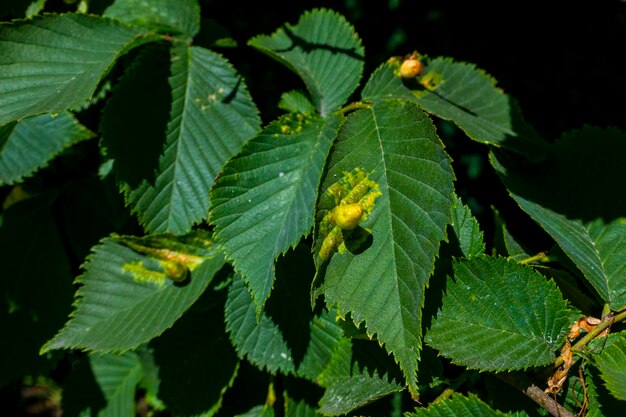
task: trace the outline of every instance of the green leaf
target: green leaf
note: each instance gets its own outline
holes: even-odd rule
[[[238,368],[237,356],[226,334],[224,323],[224,314],[225,290],[219,291],[209,288],[185,313],[172,327],[149,344],[154,350],[154,361],[158,369],[159,380],[158,397],[172,414],[179,416],[193,416],[200,415],[207,417],[214,415],[220,407],[224,393],[232,384]]]
[[[472,256],[484,254],[485,250],[485,245],[482,232],[477,221],[473,216],[468,206],[464,205],[459,197],[455,195],[455,206],[452,210],[452,221],[451,226],[456,240],[463,256],[467,258]]]
[[[454,394],[450,397],[438,402],[433,402],[426,408],[418,408],[412,413],[407,413],[405,417],[504,417],[508,415],[504,413],[494,410],[476,396],[471,393],[468,398],[460,394]]]
[[[285,395],[285,417],[316,417],[321,415],[316,412],[316,408],[308,404],[307,404],[305,400],[296,400],[289,397]]]
[[[393,59],[379,67],[371,76],[362,93],[362,99],[376,101],[392,98],[397,98],[416,102],[427,111],[443,119],[452,121],[472,139],[482,143],[505,147],[538,158],[543,154],[545,144],[534,130],[524,121],[516,103],[500,89],[496,87],[494,79],[472,64],[461,62],[454,62],[451,58],[440,57],[430,60],[422,58],[426,64],[422,75],[417,79],[404,80],[399,76],[400,60]]]
[[[135,416],[135,388],[141,377],[142,370],[140,361],[136,353],[132,352],[127,352],[121,355],[107,354],[103,355],[95,354],[90,355],[90,361],[92,370],[95,378],[102,392],[107,403],[105,408],[99,411],[98,417],[130,417]]]
[[[567,305],[554,282],[548,281],[540,274],[529,268],[503,258],[494,258],[483,256],[454,263],[454,280],[449,280],[441,311],[434,320],[426,338],[427,342],[455,363],[483,371],[504,371],[546,365],[555,359],[555,352],[563,343],[568,330],[569,319]]]
[[[333,314],[325,311],[314,315],[308,303],[304,302],[308,297],[308,282],[292,278],[312,276],[313,266],[307,245],[300,245],[294,252],[290,252],[277,266],[277,278],[274,291],[263,312],[257,320],[256,307],[244,282],[239,276],[235,276],[229,289],[225,310],[226,325],[232,342],[241,358],[246,358],[257,367],[268,370],[273,373],[279,371],[296,375],[315,381],[330,360],[332,354],[342,336],[340,328],[334,320]]]
[[[157,129],[161,119],[148,112],[152,108],[162,113],[162,103],[150,103],[150,97],[138,96],[135,88],[142,92],[151,86],[141,79],[147,66],[159,57],[146,56],[146,61],[130,73],[125,85],[108,103],[103,119],[103,134],[108,156],[116,160],[115,168],[128,202],[139,217],[141,223],[149,232],[169,232],[180,234],[188,232],[194,224],[206,218],[209,207],[209,190],[226,160],[237,152],[243,143],[257,132],[260,124],[256,109],[241,79],[225,59],[206,49],[181,45],[171,49],[171,62],[169,82],[172,103],[165,139]],[[133,121],[136,106],[139,102],[145,106],[140,123]],[[149,149],[149,155],[144,155],[143,144]],[[164,97],[160,93],[157,98],[162,101]],[[162,139],[163,147],[156,147]]]
[[[2,212],[0,216],[0,265],[2,265],[2,277],[0,281],[0,362],[0,386],[25,375],[38,375],[45,374],[54,367],[60,355],[53,352],[40,357],[39,349],[63,324],[71,308],[72,292],[72,283],[71,266],[64,248],[64,241],[57,228],[57,223],[51,209],[54,199],[48,196],[27,199],[16,203]]]
[[[431,121],[414,103],[389,101],[352,113],[340,132],[327,165],[327,169],[317,205],[317,219],[314,250],[318,272],[313,290],[315,297],[322,292],[329,306],[336,305],[342,316],[349,312],[356,325],[365,321],[369,336],[375,336],[395,358],[404,372],[412,394],[417,395],[416,371],[421,341],[421,310],[424,300],[424,291],[450,217],[453,204],[453,174],[449,158],[436,134]],[[352,230],[342,230],[330,220],[340,197],[343,204],[360,196],[364,219]]]
[[[357,87],[362,76],[364,51],[360,41],[354,29],[341,15],[327,9],[316,9],[303,14],[296,25],[286,24],[270,36],[260,35],[250,40],[248,44],[282,63],[302,78],[319,113],[325,116],[337,109],[343,104]]]
[[[296,244],[312,227],[316,193],[324,162],[340,121],[339,117],[333,116],[323,119],[318,116],[307,116],[300,114],[289,114],[272,123],[258,136],[246,144],[240,153],[226,164],[218,181],[211,192],[211,221],[216,227],[216,238],[223,247],[228,259],[232,260],[236,270],[242,274],[249,287],[259,314],[272,289],[274,278],[274,260]]]
[[[597,369],[593,367],[587,367],[584,374],[585,376],[586,391],[589,404],[589,410],[586,417],[608,417],[620,415],[626,406],[626,402],[618,400],[610,394],[602,382]]]
[[[600,354],[595,356],[595,361],[596,365],[600,371],[602,379],[611,394],[615,397],[621,400],[626,400],[626,334],[622,332],[621,334],[614,336],[615,339],[611,345],[604,348]]]
[[[168,235],[156,235],[139,238],[128,236],[115,236],[103,239],[90,256],[85,266],[85,273],[76,280],[81,285],[76,294],[75,309],[65,327],[42,348],[42,352],[62,348],[79,348],[102,352],[121,351],[131,349],[157,336],[172,325],[203,292],[224,263],[223,257],[212,248],[209,236],[200,231],[178,238]]]
[[[259,405],[254,407],[243,414],[238,415],[237,417],[274,417],[275,414],[272,406],[266,404],[264,405]]]
[[[314,105],[311,103],[309,97],[303,91],[299,90],[293,90],[282,94],[278,106],[279,108],[289,112],[302,113],[309,113],[314,111],[315,109]]]
[[[492,154],[492,163],[512,196],[520,206],[526,212],[550,234],[581,271],[600,296],[615,312],[626,307],[626,282],[623,278],[626,270],[626,199],[614,197],[624,191],[622,157],[626,152],[626,135],[614,129],[603,130],[588,127],[565,135],[552,146],[549,159],[541,163],[531,165],[518,162],[504,154]]]
[[[0,127],[0,185],[13,184],[31,175],[37,170],[46,166],[49,161],[66,148],[80,141],[88,139],[94,134],[80,124],[70,113],[64,112],[55,117],[48,114],[27,118],[15,123],[11,123]]]
[[[3,68],[0,78],[0,125],[23,117],[45,113],[56,113],[79,106],[91,98],[99,82],[107,73],[118,58],[129,50],[141,44],[159,39],[156,34],[146,33],[143,29],[127,27],[105,18],[82,14],[50,15],[0,24],[0,64]]]
[[[393,372],[398,369],[391,357],[387,355],[375,342],[369,341],[343,339],[335,350],[330,362],[324,371],[319,377],[319,382],[326,390],[319,403],[320,407],[319,411],[325,415],[342,415],[385,396],[402,390],[401,376],[400,372]]]
[[[150,30],[178,33],[191,37],[197,34],[200,28],[200,7],[197,0],[116,0],[113,4],[106,9],[103,15],[133,25],[142,26]]]

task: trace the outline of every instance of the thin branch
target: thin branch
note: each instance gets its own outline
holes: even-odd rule
[[[611,314],[605,315],[600,323],[594,328],[584,336],[575,344],[572,347],[572,353],[576,353],[583,352],[585,347],[589,343],[601,333],[606,329],[616,322],[626,320],[626,310],[625,310],[615,315]],[[553,365],[552,369],[558,368],[559,366],[563,364],[563,359],[560,355],[555,361]]]
[[[559,417],[577,417],[573,413],[566,409],[542,390],[542,389],[533,384],[529,379],[522,374],[503,373],[493,374],[504,382],[505,382],[517,389],[535,402],[540,406],[549,412],[552,416]]]

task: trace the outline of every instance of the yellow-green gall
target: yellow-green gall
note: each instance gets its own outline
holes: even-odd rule
[[[339,205],[332,210],[332,217],[335,224],[340,228],[346,230],[351,230],[356,227],[363,216],[364,212],[363,207],[358,203]]]
[[[414,78],[418,76],[422,73],[424,67],[420,60],[414,57],[410,57],[404,61],[401,65],[400,70],[400,76],[403,78]]]

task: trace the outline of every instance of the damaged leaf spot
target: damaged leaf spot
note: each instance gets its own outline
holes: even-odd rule
[[[348,250],[353,253],[359,253],[366,244],[372,240],[371,232],[359,226],[359,223],[366,219],[373,209],[376,201],[382,194],[377,183],[369,178],[369,174],[362,168],[356,168],[350,172],[345,172],[338,182],[332,184],[323,194],[320,199],[320,208],[318,212],[319,226],[319,237],[322,241],[318,253],[319,258],[323,261],[328,261],[335,251],[342,253]]]

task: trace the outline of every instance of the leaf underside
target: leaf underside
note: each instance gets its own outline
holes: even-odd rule
[[[569,318],[567,306],[555,284],[531,269],[505,259],[480,256],[454,263],[454,280],[449,279],[441,310],[433,322],[425,341],[455,363],[483,371],[505,371],[545,365],[556,359],[554,352],[563,344],[567,330]]]
[[[314,248],[318,268],[313,295],[323,293],[328,306],[336,305],[342,316],[349,312],[357,325],[365,321],[369,335],[375,335],[400,364],[412,393],[417,394],[416,370],[421,342],[421,313],[425,287],[448,222],[452,205],[453,175],[449,159],[436,135],[431,120],[411,102],[388,101],[352,113],[344,124],[327,163],[327,171],[319,193],[322,197],[341,178],[358,168],[369,176],[367,181],[376,183],[382,195],[373,203],[373,209],[366,219],[359,223],[359,231],[370,238],[354,253],[342,246],[325,261],[319,257],[324,244],[317,224]],[[318,203],[318,215],[324,207],[322,198]]]

